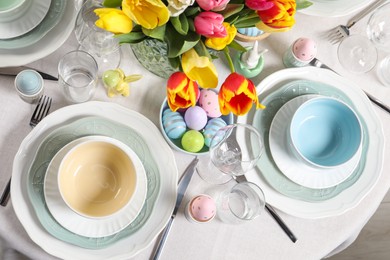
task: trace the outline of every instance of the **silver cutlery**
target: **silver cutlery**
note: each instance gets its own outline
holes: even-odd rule
[[[297,240],[297,238],[287,225],[277,213],[271,205],[269,205],[266,201],[265,208],[267,211],[273,218],[287,235],[294,244]],[[247,180],[244,174],[240,176],[236,176],[235,179],[238,183],[247,181]]]
[[[47,96],[41,96],[30,120],[30,125],[31,127],[35,127],[49,112],[51,106],[52,100],[52,98]],[[8,203],[10,196],[10,192],[11,178],[10,178],[0,198],[0,205],[5,207]]]
[[[176,203],[173,212],[169,221],[160,238],[159,244],[158,245],[155,251],[154,255],[152,259],[155,260],[159,259],[160,256],[164,245],[172,225],[174,218],[175,218],[182,201],[187,188],[192,178],[194,171],[195,173],[196,166],[199,160],[197,156],[189,165],[186,169],[181,178],[178,185]]]
[[[373,103],[387,112],[390,113],[390,107],[386,105],[381,101],[377,99],[368,93],[366,91],[362,90],[371,102]],[[338,73],[326,65],[316,58],[315,58],[308,64],[315,67],[327,69],[332,71],[338,74]]]
[[[339,42],[350,35],[350,28],[356,24],[359,20],[363,18],[372,11],[374,10],[387,1],[388,0],[380,0],[370,5],[365,9],[359,13],[349,20],[349,22],[345,25],[339,25],[329,32],[329,39],[332,44],[335,44]]]
[[[42,77],[43,79],[47,80],[58,81],[58,78],[44,72],[25,66],[17,66],[19,67],[14,67],[0,68],[0,75],[15,76],[21,71],[29,69],[37,71]]]

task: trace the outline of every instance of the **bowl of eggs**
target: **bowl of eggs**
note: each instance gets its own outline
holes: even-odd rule
[[[165,139],[172,148],[178,151],[193,155],[200,155],[208,153],[211,140],[214,135],[220,128],[233,123],[233,114],[226,115],[222,115],[219,108],[218,95],[214,90],[208,89],[204,89],[200,91],[199,99],[195,106],[184,109],[180,109],[177,111],[171,111],[165,98],[160,110],[160,128]]]

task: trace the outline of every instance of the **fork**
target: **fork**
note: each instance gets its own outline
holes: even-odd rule
[[[349,20],[349,22],[345,25],[339,25],[330,31],[328,36],[329,40],[332,44],[335,44],[339,42],[350,35],[350,28],[355,25],[358,21],[387,1],[388,0],[381,0],[372,4]]]
[[[52,100],[52,98],[44,95],[42,96],[41,96],[35,109],[29,123],[32,128],[36,126],[49,112],[51,106]],[[5,207],[7,204],[9,200],[10,196],[10,192],[11,178],[10,178],[0,198],[0,205]]]

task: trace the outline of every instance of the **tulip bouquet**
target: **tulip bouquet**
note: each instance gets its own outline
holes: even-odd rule
[[[254,103],[257,108],[263,108],[257,98],[255,87],[252,81],[235,72],[233,64],[229,54],[229,48],[234,48],[243,52],[247,50],[234,40],[238,28],[256,27],[265,32],[277,32],[289,30],[295,23],[294,17],[296,10],[312,4],[306,0],[103,0],[103,8],[96,9],[95,13],[100,17],[95,24],[99,27],[114,33],[121,43],[138,43],[149,37],[166,43],[168,48],[167,55],[172,66],[178,69],[178,72],[173,73],[167,81],[167,97],[170,108],[174,111],[180,108],[187,108],[196,104],[199,91],[199,86],[203,88],[216,88],[218,84],[218,74],[213,59],[218,57],[212,55],[211,50],[222,51],[227,58],[231,72],[220,88],[218,97],[221,113],[226,114],[232,112],[237,115],[246,114],[251,108]]]

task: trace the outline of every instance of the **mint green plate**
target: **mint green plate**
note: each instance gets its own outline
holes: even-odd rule
[[[348,104],[356,111],[357,110],[353,102],[341,91],[329,85],[323,83],[306,80],[296,80],[285,85],[268,95],[262,102],[267,108],[263,110],[257,110],[254,116],[253,125],[263,134],[265,146],[265,151],[259,161],[258,166],[269,185],[279,192],[291,198],[311,202],[318,202],[327,200],[336,196],[353,185],[359,178],[363,172],[366,163],[369,140],[367,126],[361,115],[357,112],[363,127],[363,134],[362,153],[360,161],[353,173],[343,182],[335,186],[322,189],[314,189],[305,187],[295,183],[285,176],[279,169],[273,160],[269,145],[269,131],[271,123],[277,111],[286,103],[290,100],[298,96],[309,94],[315,94],[333,97],[341,100]]]
[[[141,228],[151,215],[154,206],[160,189],[160,173],[147,145],[140,134],[131,128],[113,121],[98,117],[86,117],[75,121],[67,125],[58,128],[52,132],[44,139],[39,148],[29,171],[27,189],[29,197],[39,220],[43,227],[52,235],[58,239],[80,247],[91,249],[99,249],[104,248],[132,234]],[[93,238],[81,236],[73,233],[62,227],[53,217],[47,207],[44,196],[44,181],[47,167],[54,156],[63,146],[76,139],[90,135],[102,135],[114,138],[128,145],[138,156],[144,165],[147,177],[147,193],[145,203],[141,211],[135,220],[123,230],[113,235],[99,238]]]
[[[20,36],[9,39],[0,39],[0,49],[15,49],[24,47],[29,46],[35,43],[41,39],[52,29],[59,23],[64,13],[67,4],[67,0],[52,0],[48,11],[42,22],[33,29],[25,34]]]

